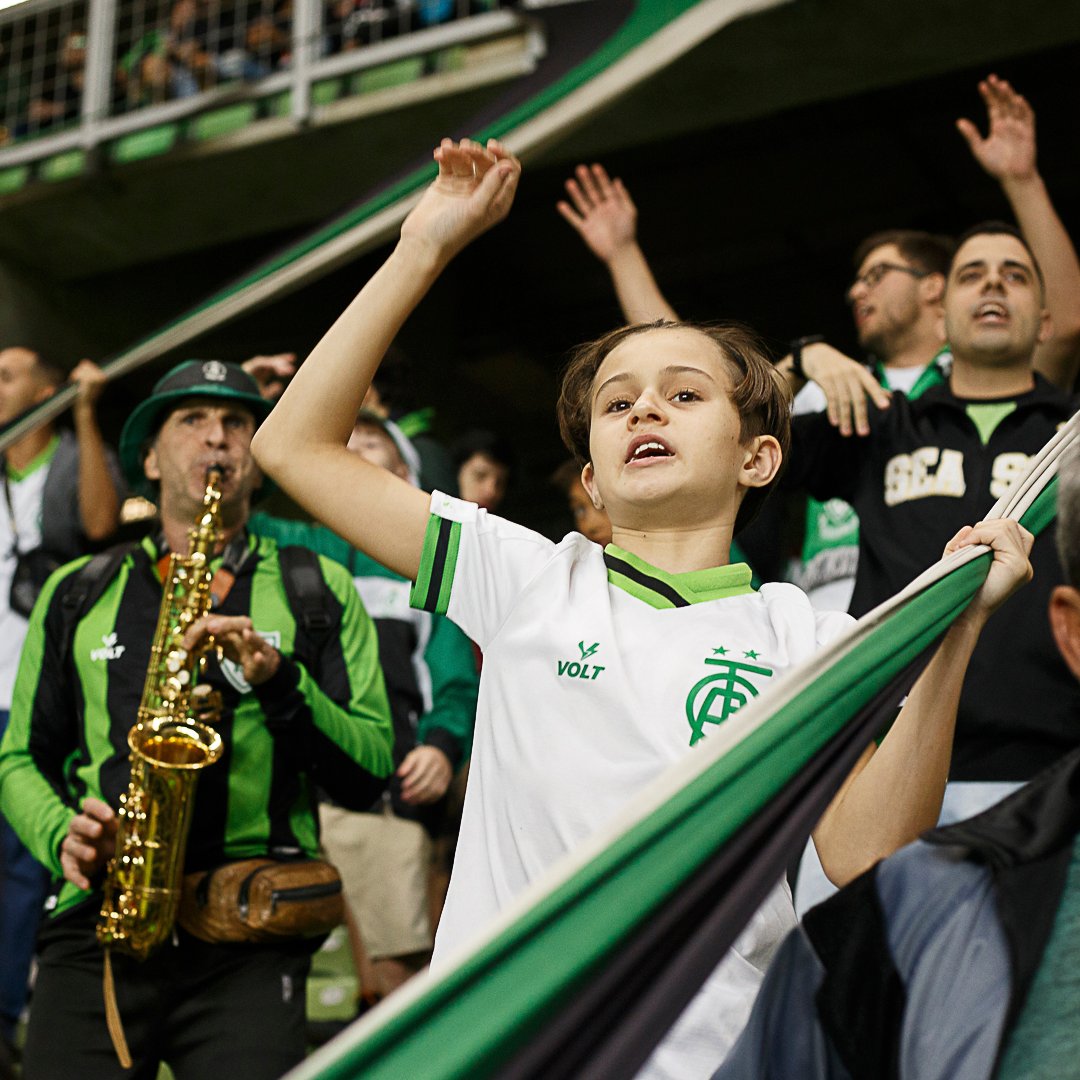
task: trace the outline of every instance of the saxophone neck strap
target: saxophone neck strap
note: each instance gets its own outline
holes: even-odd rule
[[[225,547],[221,562],[214,574],[210,584],[211,602],[212,610],[217,610],[223,605],[241,571],[253,554],[250,538],[246,529],[242,529]],[[160,556],[156,565],[159,579],[164,582],[168,574],[168,569],[171,553],[163,533],[156,538],[155,544]]]
[[[104,952],[103,981],[103,992],[107,1026],[114,1049],[121,1067],[126,1070],[132,1068],[133,1062],[125,1034],[116,996],[110,949],[106,946]]]

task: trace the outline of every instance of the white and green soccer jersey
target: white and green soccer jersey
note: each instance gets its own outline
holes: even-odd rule
[[[667,574],[613,545],[604,550],[575,532],[557,543],[466,503],[435,492],[420,570],[412,591],[412,604],[449,616],[482,648],[484,656],[470,775],[453,875],[435,946],[436,963],[487,926],[525,888],[576,845],[618,814],[630,799],[700,739],[852,622],[845,613],[814,613],[804,593],[791,584],[772,584],[753,591],[749,567],[739,564],[678,575]],[[721,967],[728,993],[721,1014],[713,1011],[703,1043],[715,1063],[741,1029],[772,950],[795,920],[785,885],[771,896]]]

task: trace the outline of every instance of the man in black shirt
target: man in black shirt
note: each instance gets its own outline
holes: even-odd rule
[[[1032,352],[1052,332],[1040,269],[1024,238],[1010,226],[990,222],[962,236],[948,276],[945,298],[946,332],[954,356],[950,380],[912,401],[894,393],[887,409],[871,410],[869,435],[843,438],[823,414],[795,417],[791,472],[817,498],[843,497],[854,506],[862,523],[857,581],[851,611],[859,616],[900,589],[939,557],[945,542],[966,522],[981,519],[1074,410],[1072,400],[1033,371]],[[950,779],[971,784],[1019,784],[1080,743],[1075,717],[1080,709],[1080,692],[1053,646],[1044,615],[1051,589],[1063,580],[1054,553],[1054,528],[1037,537],[1031,557],[1035,572],[1034,588],[1005,604],[1003,617],[984,634],[971,662],[961,702]],[[971,813],[980,808],[976,789],[976,802],[963,808]]]

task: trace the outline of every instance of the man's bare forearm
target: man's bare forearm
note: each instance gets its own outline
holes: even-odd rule
[[[678,321],[679,317],[663,295],[644,255],[637,243],[622,246],[607,263],[624,318],[629,324],[651,322],[660,319]]]
[[[1049,380],[1065,390],[1071,390],[1080,369],[1080,265],[1075,248],[1053,205],[1041,176],[1037,172],[1029,178],[1002,180],[1002,188],[1009,201],[1020,229],[1030,246],[1043,272],[1046,286],[1046,307],[1050,311],[1053,330],[1051,338],[1035,351],[1035,367]]]
[[[118,526],[120,502],[108,465],[105,445],[93,409],[75,409],[75,428],[79,449],[78,490],[80,520],[85,536],[94,541],[101,541],[112,535]]]

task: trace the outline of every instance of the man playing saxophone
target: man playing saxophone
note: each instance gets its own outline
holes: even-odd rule
[[[154,497],[161,513],[159,533],[122,550],[69,564],[51,577],[33,613],[16,683],[10,725],[0,749],[0,805],[30,850],[58,879],[58,891],[39,938],[39,969],[24,1056],[25,1073],[30,1079],[156,1077],[160,1061],[167,1061],[178,1080],[221,1074],[259,1080],[279,1077],[304,1054],[305,984],[313,946],[300,916],[270,939],[226,937],[181,918],[166,941],[144,960],[113,949],[114,995],[135,1071],[122,1069],[106,1026],[102,951],[95,934],[105,870],[114,849],[121,796],[130,799],[128,738],[144,691],[170,552],[187,553],[191,529],[202,511],[209,468],[219,469],[218,539],[211,560],[213,609],[176,636],[185,649],[208,657],[196,678],[221,695],[220,711],[211,721],[222,742],[221,758],[199,771],[183,870],[186,906],[193,882],[205,881],[192,910],[217,901],[216,884],[243,861],[267,857],[303,870],[317,854],[316,785],[356,810],[371,804],[392,769],[392,734],[375,633],[346,571],[314,556],[305,561],[246,530],[251,504],[263,481],[248,449],[256,425],[269,410],[254,381],[238,367],[218,361],[188,361],[169,372],[130,417],[121,436],[121,460],[132,487]],[[274,891],[271,905],[276,911],[312,896],[311,886]],[[149,847],[178,842],[165,822]]]

